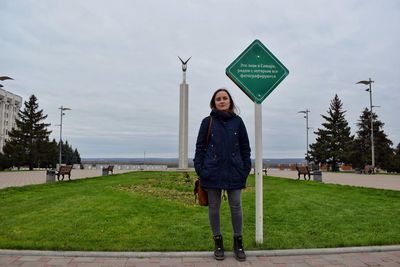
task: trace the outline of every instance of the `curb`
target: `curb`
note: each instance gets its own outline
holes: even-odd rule
[[[209,257],[213,255],[213,252],[207,251],[173,252],[111,252],[89,251],[65,251],[19,250],[0,249],[0,255],[10,255],[33,256],[50,256],[73,257],[109,257],[132,258],[165,258],[188,257]],[[378,252],[400,251],[400,245],[393,245],[389,246],[377,246],[355,247],[331,248],[303,249],[272,250],[260,250],[246,251],[247,256],[288,256],[311,255],[336,254],[353,253]],[[226,252],[226,255],[233,255],[233,252]]]

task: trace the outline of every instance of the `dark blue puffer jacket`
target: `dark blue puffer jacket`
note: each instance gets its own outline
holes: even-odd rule
[[[203,188],[214,188],[230,190],[231,189],[240,189],[245,188],[247,177],[251,170],[250,147],[247,132],[244,124],[241,118],[237,115],[233,113],[213,110],[210,115],[212,119],[211,131],[208,146],[206,144],[209,122],[210,117],[204,118],[201,124],[196,144],[196,149],[194,161],[194,167],[201,180]]]

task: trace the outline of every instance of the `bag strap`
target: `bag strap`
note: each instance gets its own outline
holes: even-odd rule
[[[208,146],[211,134],[212,117],[213,116],[209,116],[209,122],[207,136],[206,143],[206,147]]]
[[[198,178],[195,182],[194,194],[195,198],[195,203],[197,200],[197,196],[199,192],[199,180]]]

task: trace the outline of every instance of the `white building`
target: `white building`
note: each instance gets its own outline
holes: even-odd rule
[[[3,148],[5,141],[8,137],[8,133],[17,126],[15,121],[18,115],[18,113],[22,105],[22,97],[7,91],[0,88],[0,152],[3,152]]]

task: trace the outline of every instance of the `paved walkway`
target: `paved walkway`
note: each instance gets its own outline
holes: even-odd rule
[[[396,190],[400,191],[400,175],[396,175],[376,174],[372,175],[364,174],[346,173],[342,173],[322,172],[322,177],[323,183],[328,183],[346,185],[366,187],[384,189]],[[297,171],[284,170],[272,169],[268,169],[268,176],[273,176],[294,179],[298,179]],[[302,174],[300,180],[304,180],[303,175]],[[311,175],[311,181],[313,178]]]
[[[276,267],[297,266],[302,267],[335,266],[365,267],[370,266],[400,266],[400,246],[384,246],[382,247],[369,247],[326,249],[292,250],[252,251],[248,251],[247,261],[243,262],[239,262],[234,259],[232,252],[227,252],[226,259],[222,261],[218,261],[214,260],[211,252],[190,252],[160,253],[156,252],[146,253],[120,252],[68,252],[46,251],[28,251],[0,250],[0,266],[73,266],[78,267],[101,266],[117,266],[150,267],[160,266],[167,267],[209,267],[213,266],[228,267],[234,266],[259,267],[264,267],[272,266]]]
[[[21,186],[33,184],[39,184],[46,183],[46,171],[42,170],[43,171],[20,171],[4,172],[0,172],[0,189],[13,186]],[[71,172],[71,179],[80,179],[94,177],[102,175],[102,169],[87,170],[73,169]],[[114,170],[114,174],[127,172],[132,170]],[[64,180],[68,180],[67,175]]]
[[[148,267],[162,266],[167,267],[201,267],[218,266],[222,267],[239,266],[273,266],[277,267],[296,266],[302,267],[331,266],[400,266],[400,246],[380,246],[376,247],[344,248],[322,249],[292,250],[248,251],[248,259],[244,262],[237,262],[233,257],[232,252],[228,252],[225,261],[214,261],[211,252],[188,252],[166,253],[151,252],[147,253],[121,252],[103,252],[39,251],[0,250],[0,266],[76,266],[80,267],[93,266],[117,266]],[[387,189],[400,190],[400,176],[378,175],[365,175],[344,173],[323,173],[322,179],[324,183],[331,183]],[[46,182],[46,171],[28,171],[26,172],[0,172],[0,188],[15,186],[21,186],[29,184],[38,184]],[[87,178],[101,175],[101,170],[72,170],[73,179]],[[297,171],[282,171],[273,169],[268,171],[268,175],[293,179],[297,179]],[[127,171],[116,170],[116,174]]]
[[[322,179],[324,183],[330,183],[374,188],[396,190],[400,191],[400,175],[390,175],[378,174],[372,175],[348,173],[338,173],[322,172]],[[46,182],[46,171],[24,171],[22,172],[0,172],[0,189],[12,186],[20,186],[32,184],[40,184]],[[78,179],[94,177],[102,175],[102,170],[87,170],[73,169],[71,173],[72,175],[72,179]],[[268,169],[268,176],[273,176],[293,179],[297,179],[297,171],[282,170],[274,169]],[[130,170],[114,170],[114,173],[122,173],[132,171]]]

